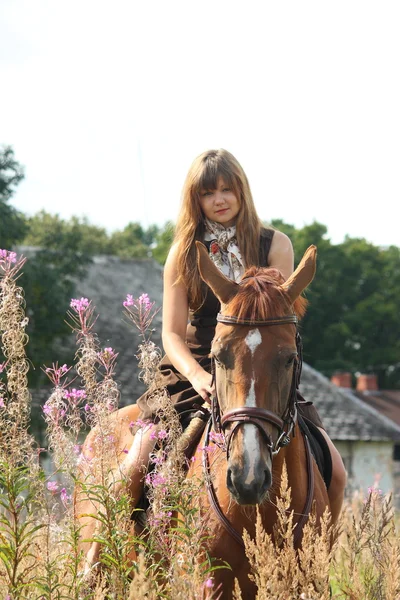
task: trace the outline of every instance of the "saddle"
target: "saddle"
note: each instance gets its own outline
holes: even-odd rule
[[[332,460],[330,450],[325,438],[317,426],[310,420],[303,416],[298,412],[298,421],[299,427],[302,433],[307,436],[310,444],[311,451],[328,491],[332,477]]]

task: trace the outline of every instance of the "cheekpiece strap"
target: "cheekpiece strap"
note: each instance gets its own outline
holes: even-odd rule
[[[218,313],[217,318],[217,322],[221,323],[234,325],[261,326],[267,326],[289,324],[297,324],[298,322],[297,316],[294,314],[284,316],[261,320],[255,319],[241,319],[235,316],[223,315],[220,313]]]

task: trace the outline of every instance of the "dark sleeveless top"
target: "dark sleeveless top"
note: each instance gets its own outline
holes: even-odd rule
[[[220,309],[220,303],[209,287],[207,285],[205,300],[201,307],[195,312],[190,312],[186,335],[186,342],[193,356],[206,371],[211,372],[211,363],[210,354],[211,344],[215,333],[216,317]],[[166,354],[161,361],[160,366],[162,377],[161,386],[166,388],[173,404],[179,415],[183,428],[187,425],[194,413],[205,402],[193,388],[191,384],[171,363]],[[274,233],[274,229],[263,229],[260,236],[259,259],[259,266],[268,267],[268,257]],[[152,400],[152,394],[145,393],[136,401],[141,410],[141,419],[152,419],[155,412]],[[316,410],[310,405],[311,414],[305,415],[318,426],[322,426]],[[205,246],[209,247],[210,242],[205,242]]]

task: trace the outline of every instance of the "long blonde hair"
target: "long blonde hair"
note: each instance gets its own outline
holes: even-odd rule
[[[262,224],[256,212],[248,180],[241,166],[232,154],[223,149],[206,151],[196,158],[189,169],[183,188],[181,209],[176,225],[174,241],[177,247],[177,265],[178,275],[177,282],[183,282],[188,292],[189,307],[193,310],[198,309],[204,301],[205,291],[198,270],[196,261],[195,240],[203,241],[205,231],[204,218],[200,205],[200,191],[216,189],[219,176],[231,188],[239,202],[239,211],[236,221],[236,232],[238,242],[246,267],[259,266],[259,243]]]

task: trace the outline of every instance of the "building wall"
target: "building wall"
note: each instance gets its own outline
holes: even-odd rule
[[[383,493],[394,492],[397,496],[398,490],[396,489],[398,484],[394,476],[393,447],[393,442],[377,442],[351,441],[343,442],[337,441],[335,444],[343,459],[348,475],[348,483],[347,490],[349,494],[356,490],[361,490],[366,496],[369,487],[377,486]]]

